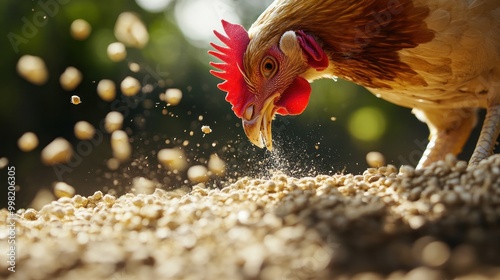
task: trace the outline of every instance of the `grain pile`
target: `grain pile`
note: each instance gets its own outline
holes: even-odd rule
[[[300,178],[293,178],[278,172],[266,179],[243,178],[221,189],[207,189],[201,184],[195,185],[190,192],[156,190],[151,194],[127,194],[117,197],[97,192],[91,196],[62,197],[37,211],[33,209],[20,210],[17,228],[17,273],[6,273],[6,261],[0,261],[1,277],[12,279],[330,279],[453,279],[477,279],[500,278],[500,155],[495,155],[474,168],[467,168],[467,164],[452,157],[420,171],[404,165],[398,169],[391,165],[366,170],[362,175],[343,174]],[[8,212],[2,209],[0,221],[5,228]],[[0,247],[8,243],[0,240]]]

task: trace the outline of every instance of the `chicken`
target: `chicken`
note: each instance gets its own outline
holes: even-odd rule
[[[487,111],[479,139],[469,163],[473,165],[492,154],[500,129],[500,0],[368,0],[361,1],[341,0],[275,0],[260,16],[247,31],[240,25],[221,21],[226,35],[213,31],[226,47],[211,43],[214,50],[208,52],[222,61],[210,64],[218,70],[211,70],[212,74],[224,80],[218,87],[227,93],[226,98],[235,114],[242,119],[244,130],[250,141],[257,146],[272,149],[271,123],[275,115],[294,115],[302,113],[306,107],[311,93],[310,82],[320,78],[341,78],[362,85],[378,97],[399,105],[410,108],[417,118],[427,124],[430,130],[429,143],[417,167],[421,168],[445,157],[448,153],[459,154],[477,121],[477,110],[484,107]]]

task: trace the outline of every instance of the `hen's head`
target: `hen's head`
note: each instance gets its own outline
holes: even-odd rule
[[[329,62],[327,56],[313,37],[302,31],[288,31],[277,37],[274,42],[269,42],[254,44],[243,26],[222,21],[223,28],[227,36],[215,31],[216,36],[227,46],[221,46],[211,43],[216,51],[208,51],[223,62],[218,63],[210,62],[212,66],[219,69],[220,71],[211,70],[211,73],[225,81],[218,85],[219,89],[227,92],[226,100],[231,103],[234,113],[242,120],[245,133],[251,142],[261,148],[265,146],[270,150],[272,149],[272,141],[271,124],[275,114],[286,115],[297,115],[304,111],[308,103],[311,91],[309,83],[304,76],[308,69],[323,70],[327,67]]]

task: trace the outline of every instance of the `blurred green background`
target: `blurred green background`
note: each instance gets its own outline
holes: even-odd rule
[[[233,114],[221,91],[215,87],[219,80],[209,74],[209,41],[216,40],[211,30],[221,29],[220,18],[241,23],[247,28],[272,1],[190,0],[103,0],[5,0],[0,2],[1,22],[0,145],[0,158],[5,156],[16,169],[16,181],[19,186],[16,202],[18,208],[27,206],[40,188],[51,189],[55,182],[64,181],[76,188],[78,193],[86,195],[98,190],[127,190],[131,186],[132,178],[142,176],[154,181],[167,189],[187,185],[184,174],[173,177],[157,166],[156,152],[160,149],[184,144],[189,164],[205,164],[210,154],[216,153],[229,164],[226,177],[212,180],[210,185],[216,187],[228,184],[239,176],[267,176],[270,169],[279,170],[293,176],[300,176],[341,172],[361,173],[367,166],[365,156],[369,151],[381,151],[389,164],[416,164],[427,141],[428,128],[411,114],[410,109],[398,107],[375,97],[362,88],[344,81],[321,80],[314,83],[310,104],[302,115],[291,117],[278,116],[274,123],[275,153],[270,153],[251,146],[245,136],[238,119]],[[40,151],[56,137],[65,137],[77,148],[80,142],[73,134],[73,126],[77,121],[85,120],[98,127],[108,112],[118,105],[125,116],[125,129],[131,137],[134,153],[131,161],[122,165],[118,171],[110,171],[105,164],[111,156],[109,135],[105,133],[103,138],[64,168],[42,165],[40,158]],[[128,56],[124,61],[116,63],[107,58],[106,47],[116,40],[112,31],[118,15],[125,11],[135,12],[146,24],[150,37],[148,45],[142,50],[127,48]],[[110,78],[117,83],[129,75],[136,77],[143,85],[149,85],[152,91],[127,98],[119,94],[117,103],[104,102],[96,94],[97,81]],[[36,55],[44,60],[49,71],[49,81],[40,87],[30,84],[16,73],[16,62],[24,54]],[[83,81],[74,91],[68,92],[62,89],[59,83],[59,76],[67,66],[74,66],[83,73]],[[87,20],[93,28],[89,38],[83,41],[74,40],[69,33],[70,23],[79,18]],[[15,142],[26,131],[36,132],[41,143],[34,151],[26,153],[20,151]],[[177,107],[168,107],[157,95],[171,87],[182,89],[184,97]],[[6,198],[7,168],[0,170],[0,183],[4,191],[0,196]],[[477,128],[461,158],[468,158],[478,134]],[[84,102],[78,106],[69,103],[72,94],[78,94]],[[209,125],[214,132],[205,136],[200,130],[202,125]],[[129,63],[138,63],[142,69],[136,73],[129,70]],[[162,109],[167,109],[170,114],[162,115]]]

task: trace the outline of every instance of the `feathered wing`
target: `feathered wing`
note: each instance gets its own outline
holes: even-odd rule
[[[415,5],[425,5],[429,7],[431,12],[425,21],[429,29],[434,30],[435,36],[433,40],[413,48],[404,49],[399,52],[401,60],[406,63],[426,81],[427,86],[421,90],[416,99],[421,99],[422,103],[426,103],[430,106],[461,107],[487,107],[486,100],[483,95],[500,82],[500,0],[478,0],[474,1],[458,0],[439,1],[423,0],[415,0]],[[427,104],[417,104],[415,100],[403,105],[410,107],[425,107]],[[409,90],[418,92],[419,87],[410,87]]]
[[[500,2],[496,0],[470,1],[461,0],[441,1],[415,0],[416,5],[426,5],[432,11],[425,21],[429,29],[434,30],[435,36],[433,40],[413,48],[404,49],[399,52],[400,59],[426,80],[426,87],[409,84],[404,81],[391,92],[372,88],[373,92],[392,102],[412,108],[417,117],[428,124],[430,131],[430,141],[419,164],[422,167],[442,158],[448,153],[456,154],[460,152],[476,123],[477,115],[474,107],[482,107],[487,109],[487,114],[478,143],[470,161],[471,164],[476,164],[491,154],[500,130]]]

